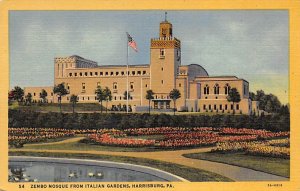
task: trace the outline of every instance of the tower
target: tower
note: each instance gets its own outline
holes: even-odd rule
[[[172,89],[176,88],[176,79],[178,71],[178,68],[181,64],[180,41],[173,36],[172,24],[166,19],[160,23],[159,32],[159,38],[155,38],[151,39],[150,54],[150,63],[151,81],[150,86],[151,84],[151,88],[155,93],[155,99],[160,101],[169,100],[169,93]],[[166,107],[166,103],[161,103],[165,104]],[[155,100],[154,105],[155,107]]]

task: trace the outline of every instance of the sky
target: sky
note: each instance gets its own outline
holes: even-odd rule
[[[19,86],[23,87],[30,86],[54,86],[54,57],[77,55],[98,62],[98,65],[126,65],[127,38],[126,31],[136,40],[139,52],[129,51],[129,64],[150,64],[150,39],[158,37],[159,33],[159,23],[164,20],[166,10],[159,11],[9,11],[10,82],[10,87]],[[250,83],[250,91],[263,90],[267,93],[275,94],[283,104],[288,103],[289,69],[289,18],[288,11],[280,10],[238,10],[174,11],[168,11],[167,20],[173,24],[173,36],[181,40],[182,65],[187,65],[192,63],[199,64],[205,68],[210,76],[227,75],[233,75],[246,80]]]

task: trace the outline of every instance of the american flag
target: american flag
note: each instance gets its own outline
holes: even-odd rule
[[[135,41],[133,39],[129,34],[127,31],[128,45],[129,46],[135,50],[137,53],[138,49],[137,51],[137,45]]]

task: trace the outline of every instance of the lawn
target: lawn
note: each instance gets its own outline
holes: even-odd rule
[[[198,159],[212,161],[217,162],[244,167],[251,169],[268,173],[285,177],[289,177],[290,175],[290,160],[288,159],[284,159],[268,157],[255,156],[247,155],[243,153],[215,153],[211,152],[213,153],[195,153],[182,155],[188,158]]]
[[[206,182],[210,181],[217,182],[228,182],[232,180],[223,176],[210,172],[206,171],[175,164],[171,163],[154,160],[131,157],[115,156],[105,155],[83,154],[56,153],[31,152],[23,152],[17,151],[19,152],[9,152],[9,156],[25,156],[48,157],[52,157],[73,158],[86,159],[95,160],[99,160],[119,162],[129,163],[133,164],[146,166],[155,168],[163,170],[181,177],[193,182]]]
[[[9,109],[15,109],[35,111],[42,112],[58,112],[60,111],[59,106],[59,104],[55,103],[50,103],[38,105],[39,104],[33,104],[29,106],[20,105],[19,106],[17,102],[12,102],[12,103],[9,107]],[[101,107],[99,103],[79,103],[81,104],[76,104],[75,108],[75,112],[99,112],[101,111]],[[72,112],[73,110],[72,106],[71,104],[63,103],[62,106],[62,111],[65,112]],[[105,108],[103,108],[103,112],[105,112]]]

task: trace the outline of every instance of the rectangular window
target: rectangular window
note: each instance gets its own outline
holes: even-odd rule
[[[134,82],[130,82],[130,89],[134,89]]]
[[[105,72],[106,77],[108,74],[108,72]]]
[[[100,72],[100,76],[103,76],[103,72]]]
[[[86,86],[85,88],[85,83],[82,83],[82,90],[85,90]]]
[[[85,76],[88,76],[88,72],[85,72]]]
[[[165,56],[165,49],[160,49],[160,58],[164,58]]]
[[[137,71],[137,74],[140,75],[141,75],[141,71]]]
[[[90,76],[93,76],[93,74],[94,73],[90,72]]]
[[[82,76],[82,72],[80,72],[80,76]]]
[[[209,110],[211,110],[211,105],[209,105]]]
[[[72,73],[69,73],[70,78],[72,75]]]
[[[77,73],[74,73],[75,76],[77,76]]]
[[[113,73],[113,72],[111,72],[110,74],[112,77]]]
[[[222,108],[222,104],[221,103],[219,107],[220,109],[220,110],[224,109]]]
[[[225,104],[225,110],[229,109],[227,108],[227,104]]]
[[[234,106],[233,108],[233,104],[231,104],[231,110],[233,110]]]
[[[135,71],[132,71],[132,75],[135,75]]]
[[[206,110],[206,105],[204,103],[203,108],[203,110]]]
[[[146,73],[146,71],[143,71],[143,75],[147,74]]]
[[[236,110],[239,110],[239,104],[236,105]]]
[[[214,104],[214,110],[218,109],[217,108],[216,104],[215,106]]]
[[[96,77],[98,74],[98,72],[95,72]]]

